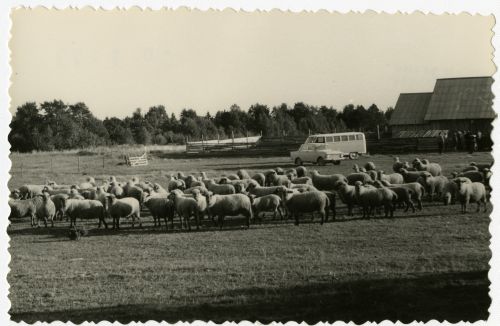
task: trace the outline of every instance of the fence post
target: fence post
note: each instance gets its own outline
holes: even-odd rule
[[[217,133],[217,141],[218,145],[220,141],[219,137],[219,133]]]
[[[205,135],[201,134],[201,139],[202,147],[202,151],[205,151],[204,144],[204,136]]]
[[[105,166],[105,157],[103,153],[102,160],[102,167],[104,170]]]
[[[246,146],[248,150],[249,146],[248,135],[248,131],[246,131],[246,140],[247,146]]]
[[[232,148],[234,151],[234,132],[232,129],[231,133],[232,141]]]
[[[379,124],[377,124],[377,140],[380,140],[380,135]]]
[[[80,172],[80,158],[81,157],[77,156],[78,162],[77,164],[78,172]]]
[[[50,163],[51,173],[53,173],[53,158],[51,157]]]

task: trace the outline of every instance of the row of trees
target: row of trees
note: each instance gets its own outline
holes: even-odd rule
[[[324,132],[356,130],[367,131],[375,131],[378,125],[382,127],[387,125],[393,110],[391,107],[383,113],[374,103],[367,109],[362,106],[347,105],[339,112],[333,108],[324,106],[318,107],[297,102],[292,108],[284,104],[272,108],[261,104],[252,105],[247,112],[234,104],[228,109],[219,111],[213,116],[209,113],[201,117],[193,109],[183,109],[178,119],[173,113],[169,115],[163,105],[150,107],[145,114],[139,108],[130,116],[121,119],[114,117],[101,120],[96,118],[84,103],[68,104],[58,100],[39,104],[31,102],[19,106],[12,120],[9,138],[13,151],[26,152],[36,150],[41,151],[70,149],[104,145],[127,144],[159,144],[182,143],[187,139],[211,139],[263,134],[265,136],[290,135],[306,135],[311,132],[317,133]]]

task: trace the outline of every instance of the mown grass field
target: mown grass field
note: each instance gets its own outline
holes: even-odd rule
[[[356,322],[390,320],[412,321],[443,320],[450,321],[488,319],[489,295],[489,213],[476,213],[472,206],[469,214],[461,214],[459,205],[445,207],[438,203],[424,203],[424,211],[413,213],[396,212],[394,219],[379,218],[366,220],[345,217],[346,209],[339,204],[336,220],[320,226],[317,220],[311,223],[307,217],[298,228],[291,222],[264,220],[262,224],[252,224],[249,230],[242,229],[243,219],[232,218],[221,232],[207,222],[199,232],[169,231],[154,229],[148,213],[143,211],[143,228],[132,229],[125,220],[123,231],[96,230],[97,222],[87,222],[90,234],[78,241],[70,241],[67,235],[68,222],[57,222],[55,228],[32,229],[27,219],[13,222],[9,227],[11,263],[8,279],[10,285],[11,315],[13,320],[35,321],[70,320],[74,322],[106,320],[131,321],[162,320],[173,321],[212,320],[306,321],[310,323],[340,320]],[[27,183],[38,184],[50,179],[62,184],[85,179],[85,173],[103,179],[113,175],[126,180],[133,175],[165,184],[167,173],[207,171],[210,176],[232,173],[241,168],[257,171],[278,166],[285,168],[292,166],[287,157],[239,158],[184,158],[178,155],[157,155],[148,167],[130,168],[119,164],[121,159],[109,153],[103,169],[101,157],[81,157],[81,170],[78,174],[74,165],[77,156],[73,154],[52,154],[12,155],[13,162],[11,188]],[[477,153],[471,156],[461,153],[450,153],[445,155],[428,154],[420,155],[441,163],[447,175],[472,161],[491,162],[489,153]],[[353,162],[346,161],[339,166],[306,166],[324,173],[350,173]],[[393,157],[377,155],[355,161],[360,165],[370,160],[387,171],[391,170]],[[401,160],[412,160],[414,155],[402,155]],[[51,157],[53,166],[46,166]]]

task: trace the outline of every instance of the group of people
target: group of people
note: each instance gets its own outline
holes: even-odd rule
[[[454,151],[466,150],[470,153],[481,149],[481,147],[483,136],[481,131],[477,131],[474,133],[469,130],[465,131],[457,130],[458,131],[443,132],[439,132],[437,139],[438,143],[439,153],[442,154],[447,147]]]

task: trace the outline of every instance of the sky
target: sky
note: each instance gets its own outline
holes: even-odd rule
[[[352,13],[348,14],[328,13],[255,12],[180,10],[143,11],[139,9],[107,11],[88,9],[51,10],[41,9],[16,9],[11,13],[12,23],[10,46],[12,74],[10,92],[12,113],[20,105],[29,101],[41,102],[59,99],[68,103],[85,102],[97,118],[129,116],[137,107],[145,111],[153,105],[164,105],[169,113],[177,114],[184,108],[194,109],[201,115],[227,109],[234,103],[245,109],[256,102],[273,106],[285,103],[291,105],[300,101],[314,105],[325,105],[340,109],[350,103],[368,106],[375,102],[382,110],[395,105],[399,93],[432,91],[436,78],[476,76],[491,76],[494,72],[492,38],[493,16],[448,15]]]

